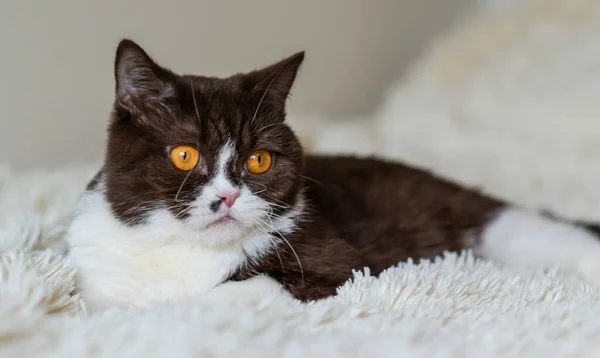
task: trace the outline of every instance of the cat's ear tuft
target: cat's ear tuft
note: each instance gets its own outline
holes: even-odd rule
[[[269,98],[279,103],[284,104],[290,92],[296,78],[299,69],[304,60],[305,52],[303,51],[295,54],[277,63],[267,67],[254,73],[257,77],[257,83],[254,89],[264,94],[265,98]]]
[[[117,103],[126,108],[131,110],[135,108],[142,110],[141,106],[146,102],[161,101],[173,94],[173,88],[169,72],[158,65],[151,58],[141,47],[131,40],[125,39],[120,42],[116,52],[115,65],[116,97]]]

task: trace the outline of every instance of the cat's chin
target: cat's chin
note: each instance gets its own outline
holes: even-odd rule
[[[235,224],[239,225],[240,224],[237,219],[229,215],[226,215],[222,217],[214,220],[206,225],[205,229],[221,226],[227,226],[225,225]]]
[[[199,229],[199,233],[200,239],[204,245],[217,248],[230,246],[242,243],[250,237],[254,236],[258,233],[255,228],[246,226],[238,220],[230,216],[226,216],[210,222]]]

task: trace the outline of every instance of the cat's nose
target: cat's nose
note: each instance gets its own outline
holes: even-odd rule
[[[225,204],[228,207],[232,207],[237,198],[240,196],[240,191],[229,191],[227,192],[219,192],[217,195]]]

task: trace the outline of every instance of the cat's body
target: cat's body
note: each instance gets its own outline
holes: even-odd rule
[[[420,170],[374,159],[304,156],[300,144],[285,122],[285,101],[303,57],[301,53],[263,70],[224,79],[176,75],[156,65],[137,45],[125,40],[118,48],[116,66],[117,92],[105,164],[82,198],[68,236],[71,259],[78,268],[78,287],[90,308],[146,306],[200,295],[229,296],[259,296],[285,292],[304,300],[328,297],[356,271],[368,266],[375,274],[406,259],[432,258],[444,252],[473,248],[477,254],[520,268],[542,268],[556,266],[596,281],[600,278],[600,244],[594,234],[583,227],[515,208],[479,193],[448,182]]]
[[[279,252],[267,255],[248,269],[267,273],[293,292],[295,296],[304,299],[318,299],[335,293],[336,288],[349,278],[352,270],[367,267],[375,274],[409,258],[432,258],[446,251],[459,251],[474,245],[481,229],[502,206],[500,202],[437,178],[427,172],[390,162],[367,158],[309,156],[306,161],[304,198],[308,204],[305,210],[305,220],[299,222],[298,229],[287,238],[293,246],[298,259],[285,243],[279,246]],[[235,277],[248,278],[246,270],[242,269]]]

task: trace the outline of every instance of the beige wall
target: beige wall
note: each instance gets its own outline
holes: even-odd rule
[[[309,0],[297,1],[275,0],[219,1],[185,0],[157,1],[154,6],[150,0],[89,0],[0,0],[0,163],[8,161],[19,167],[45,167],[90,161],[99,158],[103,150],[104,133],[113,91],[112,64],[115,47],[121,37],[130,37],[137,41],[163,64],[179,72],[223,75],[268,64],[301,49],[307,50],[307,59],[294,93],[291,110],[341,117],[368,111],[374,105],[385,88],[417,52],[423,42],[455,20],[471,0]]]

